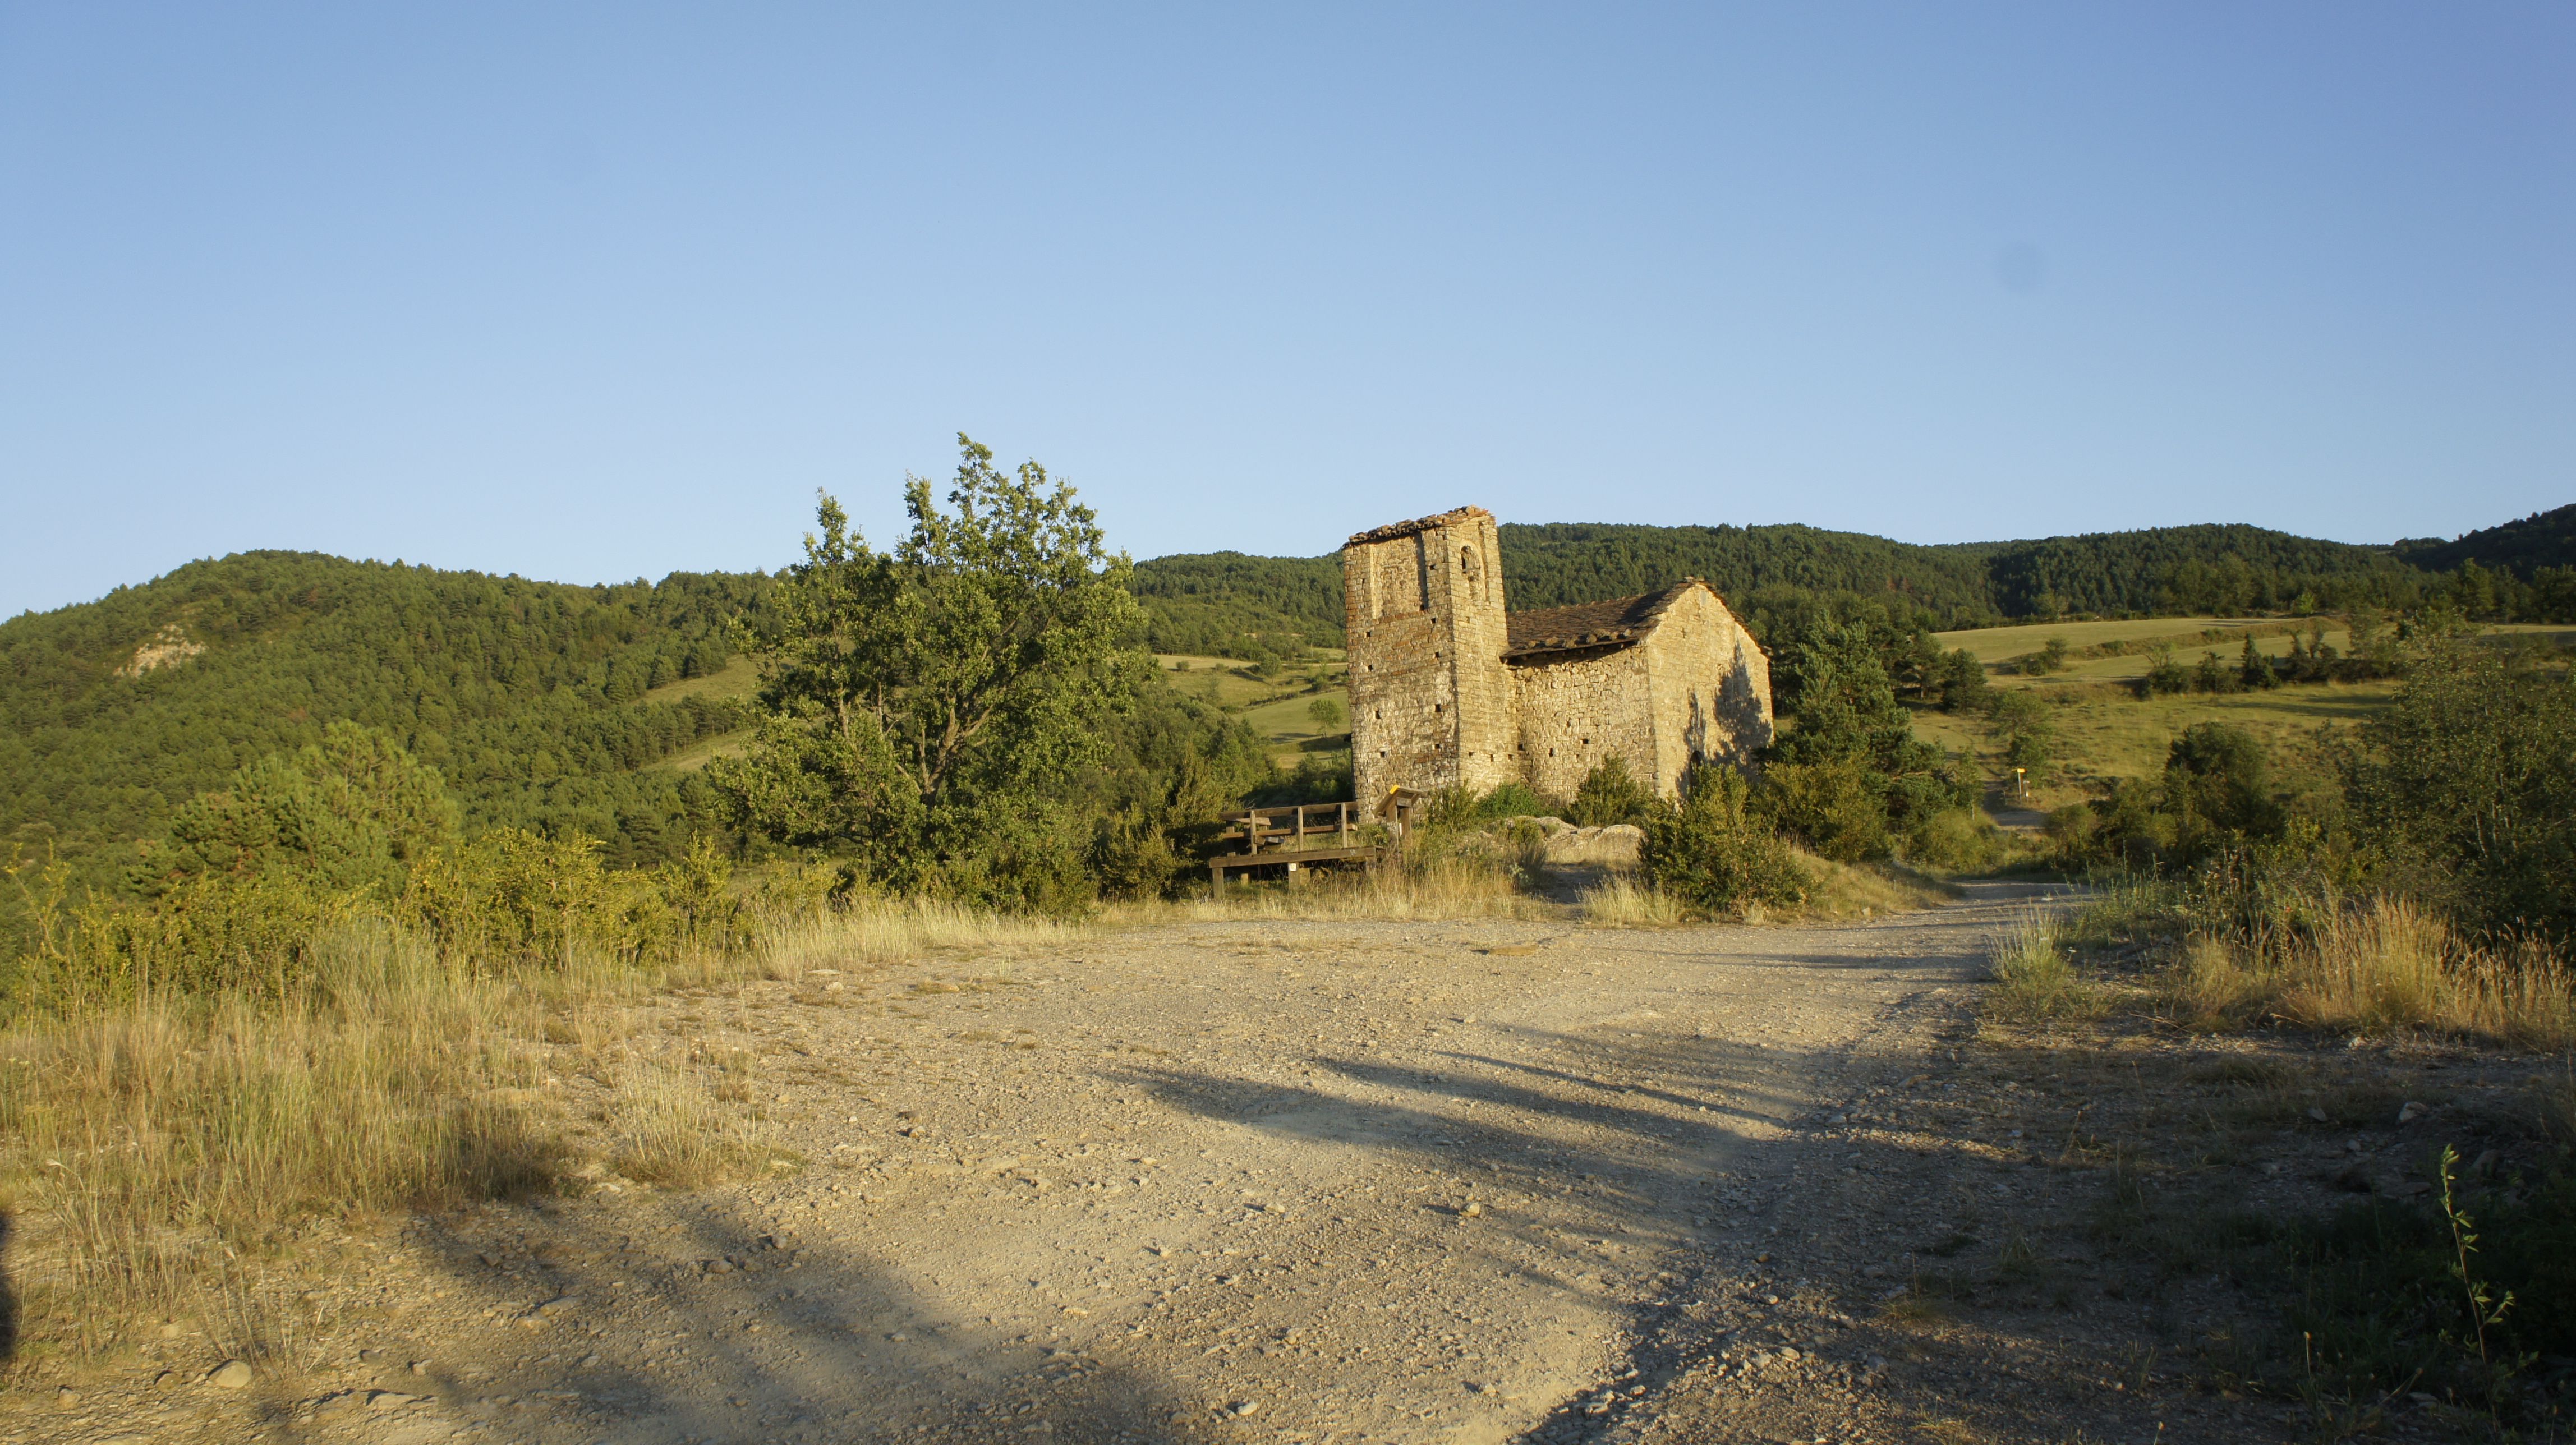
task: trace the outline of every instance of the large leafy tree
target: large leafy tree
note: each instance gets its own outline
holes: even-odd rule
[[[2347,815],[2357,839],[2378,863],[2388,884],[2441,903],[2469,927],[2501,934],[2536,928],[2564,941],[2576,939],[2576,677],[2521,654],[2457,639],[2438,640],[2410,667],[2395,704],[2362,724],[2358,745],[2342,759]]]
[[[834,499],[824,495],[801,563],[787,569],[749,641],[762,657],[764,718],[745,756],[710,765],[710,780],[732,801],[742,822],[783,844],[824,849],[851,861],[873,884],[1045,907],[1070,901],[1088,891],[1076,790],[1108,755],[1111,717],[1129,710],[1149,663],[1129,641],[1142,620],[1128,589],[1130,562],[1105,550],[1095,513],[1033,461],[1008,474],[994,466],[991,450],[960,434],[961,458],[942,510],[927,479],[906,477],[910,534],[890,553],[870,548]]]

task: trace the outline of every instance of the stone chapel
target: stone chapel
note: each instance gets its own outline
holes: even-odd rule
[[[1483,791],[1514,780],[1550,796],[1569,797],[1601,759],[1618,754],[1640,780],[1670,798],[1691,768],[1711,763],[1741,766],[1774,737],[1768,659],[1709,584],[1694,578],[1645,595],[1516,613],[1506,611],[1494,516],[1473,506],[1353,535],[1343,549],[1355,799],[1373,813],[1396,787],[1428,792],[1456,785]]]

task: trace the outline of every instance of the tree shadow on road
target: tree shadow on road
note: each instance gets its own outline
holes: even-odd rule
[[[445,1415],[505,1428],[528,1440],[665,1442],[877,1440],[922,1430],[942,1439],[1169,1443],[1200,1438],[1203,1408],[1163,1380],[1073,1342],[958,1315],[921,1287],[820,1238],[788,1234],[708,1199],[674,1196],[612,1213],[582,1204],[474,1209],[433,1226],[429,1241],[462,1314],[498,1317],[525,1341],[526,1354],[487,1370],[447,1353],[454,1341],[418,1337],[392,1353],[426,1358],[426,1374],[388,1380],[389,1389],[434,1392]],[[271,1413],[287,1438],[340,1439],[339,1418],[365,1416],[363,1389],[299,1418],[285,1406]]]

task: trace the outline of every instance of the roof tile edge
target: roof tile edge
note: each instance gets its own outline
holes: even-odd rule
[[[1712,583],[1692,575],[1655,592],[1635,596],[1655,599],[1638,620],[1628,627],[1590,631],[1571,636],[1550,636],[1507,646],[1502,654],[1506,660],[1518,660],[1548,654],[1623,646],[1641,640],[1656,629],[1674,604],[1693,589],[1706,590],[1724,604]]]
[[[1345,543],[1345,547],[1358,546],[1394,540],[1472,520],[1489,519],[1491,514],[1481,507],[1470,505],[1426,517],[1390,524],[1352,535]]]

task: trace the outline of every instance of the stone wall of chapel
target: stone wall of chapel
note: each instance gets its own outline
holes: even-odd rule
[[[1517,750],[1524,782],[1545,795],[1568,799],[1600,760],[1617,753],[1641,779],[1651,777],[1658,758],[1649,672],[1643,649],[1631,646],[1586,657],[1516,666],[1511,669],[1519,724]]]
[[[1389,530],[1399,534],[1349,545],[1344,552],[1355,798],[1371,816],[1394,786],[1429,791],[1457,785],[1482,790],[1518,780],[1550,795],[1570,796],[1600,760],[1615,754],[1656,791],[1673,797],[1691,768],[1705,761],[1744,766],[1774,735],[1767,659],[1713,591],[1698,584],[1673,594],[1651,631],[1633,645],[1583,656],[1512,666],[1501,661],[1508,639],[1496,524],[1490,514],[1472,507]]]
[[[1676,598],[1655,630],[1636,647],[1650,680],[1652,727],[1656,741],[1655,776],[1658,789],[1671,797],[1690,768],[1706,761],[1744,767],[1775,735],[1767,658],[1712,590],[1695,586]]]
[[[1344,555],[1355,799],[1371,814],[1393,786],[1429,791],[1458,784],[1488,790],[1517,773],[1511,754],[1510,686],[1500,655],[1507,641],[1496,524],[1482,509],[1468,508],[1433,520],[1407,535],[1348,546]]]

